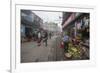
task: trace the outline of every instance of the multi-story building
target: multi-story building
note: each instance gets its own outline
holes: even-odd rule
[[[21,39],[22,41],[27,38],[32,38],[32,36],[35,30],[36,30],[41,27],[42,23],[43,25],[43,20],[38,16],[30,10],[21,10]]]
[[[48,30],[50,32],[54,32],[55,34],[58,30],[58,24],[53,22],[45,22],[42,27],[43,27],[44,30]]]
[[[33,32],[37,30],[42,27],[43,23],[43,19],[42,19],[37,15],[34,13],[33,12],[34,16],[33,27]]]
[[[24,38],[29,38],[32,34],[32,29],[33,19],[33,15],[31,11],[29,10],[21,10],[21,40],[24,40]]]

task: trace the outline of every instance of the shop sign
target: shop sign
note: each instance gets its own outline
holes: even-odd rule
[[[67,19],[62,27],[63,27],[63,28],[68,25],[71,21],[75,19],[75,13],[71,14],[71,15],[68,19],[68,21]]]

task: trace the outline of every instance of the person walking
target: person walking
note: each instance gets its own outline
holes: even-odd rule
[[[51,35],[52,35],[50,31],[49,36],[50,40],[51,39]]]
[[[39,30],[38,35],[38,46],[42,45],[41,44],[41,32]]]
[[[46,30],[44,33],[44,42],[46,47],[48,45],[47,41],[48,43],[48,34]]]
[[[67,52],[68,52],[68,48],[69,36],[66,34],[64,34],[63,39],[64,47],[64,51]]]

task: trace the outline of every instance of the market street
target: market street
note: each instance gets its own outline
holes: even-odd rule
[[[21,55],[20,60],[21,58],[21,63],[38,62],[42,62],[59,61],[78,60],[89,60],[90,58],[90,13],[78,12],[60,12],[46,11],[42,11],[26,10],[22,9],[21,12],[21,30],[20,34],[21,48]]]

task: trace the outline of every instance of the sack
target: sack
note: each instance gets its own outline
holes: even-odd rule
[[[61,41],[60,48],[64,48],[64,43],[62,42]]]

